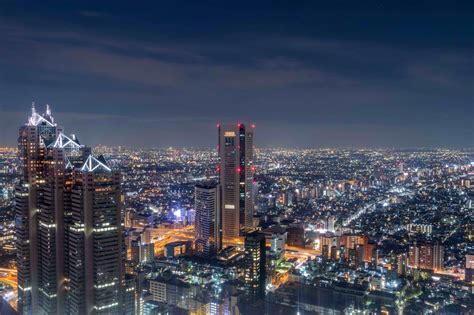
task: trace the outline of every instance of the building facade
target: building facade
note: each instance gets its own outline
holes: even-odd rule
[[[469,285],[473,286],[474,284],[474,255],[472,252],[471,254],[467,254],[465,260],[465,280]]]
[[[196,215],[195,220],[196,246],[196,254],[205,258],[210,258],[216,256],[217,252],[222,249],[222,233],[221,210],[221,187],[222,186],[210,183],[205,184],[200,184],[195,186],[195,207]]]
[[[408,263],[409,267],[414,268],[426,269],[436,271],[443,270],[444,262],[444,248],[442,245],[438,244],[427,243],[414,241],[409,248],[408,259]]]
[[[123,271],[123,252],[121,220],[122,199],[120,173],[111,169],[102,157],[96,158],[92,156],[90,148],[81,145],[75,135],[66,136],[54,121],[48,105],[45,114],[39,115],[33,106],[31,116],[26,124],[20,128],[18,143],[19,147],[19,156],[22,175],[16,189],[15,203],[16,221],[18,284],[18,310],[20,314],[96,314],[113,312],[120,314],[124,284]]]
[[[235,237],[239,236],[241,230],[245,231],[251,229],[253,222],[254,205],[253,198],[253,174],[255,169],[253,162],[253,125],[249,128],[243,124],[239,123],[235,125],[218,125],[218,131],[219,177],[222,188],[222,215],[223,237]]]
[[[263,297],[265,293],[266,277],[266,248],[265,235],[257,231],[245,235],[245,240],[245,274],[244,278],[248,294],[255,297]]]
[[[21,175],[16,190],[15,202],[17,250],[18,286],[18,310],[20,314],[56,312],[61,303],[56,293],[56,277],[61,277],[60,268],[56,263],[57,248],[53,244],[57,236],[56,232],[55,204],[51,204],[53,183],[46,178],[51,168],[47,158],[48,152],[48,144],[54,141],[59,136],[61,129],[55,123],[48,105],[45,114],[39,116],[33,104],[31,115],[25,125],[21,126],[19,132],[18,145]],[[51,217],[45,220],[46,214],[52,212]],[[50,293],[53,286],[55,293]]]

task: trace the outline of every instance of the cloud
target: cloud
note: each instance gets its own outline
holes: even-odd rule
[[[22,52],[22,58],[18,58],[15,62],[24,66],[37,67],[43,71],[52,73],[88,75],[110,80],[127,81],[138,84],[153,87],[166,87],[195,86],[203,88],[257,88],[280,87],[296,84],[327,82],[332,79],[336,82],[343,79],[333,74],[326,73],[304,64],[295,62],[285,57],[267,58],[263,56],[255,60],[237,64],[227,62],[191,52],[198,51],[203,46],[182,48],[182,46],[110,39],[103,39],[93,36],[61,31],[46,32],[42,31],[31,31],[25,29],[5,32],[9,41],[18,42],[31,46],[26,50],[32,53],[34,58],[29,58],[26,51]],[[3,54],[13,54],[16,52],[8,52],[4,51]]]
[[[379,43],[275,36],[276,37],[251,38],[237,42],[227,41],[218,45],[212,42],[179,43],[155,39],[145,40],[100,36],[96,34],[73,31],[31,29],[14,24],[1,27],[0,32],[8,44],[19,44],[16,50],[4,45],[0,53],[12,57],[8,62],[15,62],[20,66],[38,67],[44,71],[62,74],[80,74],[111,80],[125,81],[151,87],[170,87],[193,86],[203,88],[241,88],[245,89],[276,88],[302,84],[318,87],[330,86],[339,87],[372,84],[396,78],[402,81],[408,78],[447,86],[454,85],[462,78],[457,71],[451,71],[452,67],[461,68],[470,62],[463,54],[447,52],[416,51],[386,46]],[[236,53],[246,57],[228,59]],[[81,11],[87,14],[97,15],[95,11]],[[439,64],[439,60],[446,60],[451,61]]]
[[[376,42],[258,34],[242,34],[218,40],[209,38],[198,40],[171,39],[148,34],[142,38],[58,28],[33,28],[7,22],[0,27],[0,35],[4,42],[0,47],[0,92],[4,111],[16,111],[21,102],[27,104],[33,99],[47,99],[60,108],[58,115],[70,126],[80,126],[86,137],[103,143],[110,139],[136,144],[140,134],[148,134],[142,145],[146,145],[155,133],[164,139],[155,139],[157,144],[170,145],[175,139],[177,143],[199,143],[198,128],[210,128],[209,137],[214,137],[212,127],[217,120],[252,120],[278,133],[278,127],[286,128],[289,143],[325,143],[322,138],[346,144],[364,142],[382,144],[383,135],[393,144],[409,137],[407,130],[414,132],[423,125],[423,135],[416,135],[415,139],[436,143],[426,132],[438,135],[447,116],[459,116],[457,122],[466,122],[466,102],[473,98],[469,88],[472,84],[471,61],[462,50],[429,50],[422,48],[394,47]],[[24,117],[5,115],[13,121],[22,122]],[[81,12],[91,18],[101,18],[101,14]],[[446,125],[457,125],[452,118]],[[8,139],[16,136],[10,132]],[[270,138],[270,133],[261,132]]]
[[[110,16],[111,15],[103,12],[102,12],[90,10],[81,10],[80,12],[79,10],[79,15],[90,18],[97,18],[106,16]]]

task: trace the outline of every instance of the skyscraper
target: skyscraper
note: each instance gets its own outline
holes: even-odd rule
[[[119,172],[111,170],[103,158],[95,158],[90,154],[81,168],[74,171],[73,184],[71,194],[71,218],[68,233],[68,242],[70,264],[68,270],[69,279],[68,314],[120,314],[122,307],[122,291],[124,283],[122,239],[121,214],[122,200],[120,183],[122,178]]]
[[[90,154],[90,148],[81,145],[75,135],[66,136],[56,124],[48,106],[44,115],[39,115],[33,106],[31,116],[26,124],[20,128],[19,153],[22,175],[16,189],[15,199],[17,248],[18,288],[18,310],[20,314],[98,314],[102,311],[118,313],[121,308],[123,283],[122,252],[121,205],[120,173],[110,169],[102,157],[96,158]]]
[[[264,234],[257,231],[246,234],[244,248],[245,246],[245,282],[248,293],[253,296],[263,296],[265,292],[266,272],[266,251],[265,238]]]
[[[195,209],[196,213],[195,222],[196,244],[197,255],[208,258],[215,256],[222,246],[221,213],[221,187],[222,186],[210,183],[203,183],[195,186]]]
[[[46,187],[47,156],[47,143],[51,143],[60,133],[61,129],[55,123],[48,105],[45,114],[39,116],[33,104],[31,115],[25,125],[21,126],[19,132],[18,145],[21,175],[19,183],[16,188],[15,202],[17,250],[18,287],[18,310],[20,314],[40,314],[42,310],[39,305],[44,302],[45,312],[49,311],[56,312],[57,296],[48,294],[49,290],[56,281],[45,286],[42,284],[48,284],[48,279],[56,278],[56,248],[50,244],[56,240],[56,233],[52,230],[55,226],[44,221],[39,221],[39,214],[46,201],[43,201],[44,191]],[[48,264],[42,265],[43,259],[49,253]],[[39,222],[46,226],[39,231]],[[45,241],[44,247],[42,247],[41,239]],[[44,299],[49,296],[49,302]],[[48,212],[52,209],[44,209]],[[56,219],[52,217],[52,222]],[[40,287],[42,296],[40,297]]]
[[[253,124],[250,129],[243,124],[239,123],[235,125],[218,125],[219,142],[218,143],[220,183],[222,187],[222,213],[223,237],[234,237],[239,236],[241,229],[247,230],[251,228],[253,223],[253,215],[254,209],[252,191],[254,166],[253,163]]]

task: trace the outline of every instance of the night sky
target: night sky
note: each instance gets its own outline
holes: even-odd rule
[[[45,103],[50,103],[56,120],[68,132],[75,132],[83,143],[145,147],[214,147],[217,141],[216,122],[256,122],[256,144],[261,147],[474,147],[474,1],[256,1],[154,1],[150,3],[139,1],[30,1],[0,1],[0,145],[15,145],[19,125],[25,123],[33,100],[42,112]]]

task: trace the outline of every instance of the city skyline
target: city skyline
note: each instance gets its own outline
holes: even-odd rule
[[[386,315],[471,314],[474,308],[474,84],[473,33],[474,2],[458,0],[447,3],[435,1],[392,2],[376,0],[358,1],[142,1],[0,1],[0,220],[0,315],[259,315],[382,314]]]
[[[384,4],[370,1],[362,3],[244,3],[238,7],[222,4],[145,4],[140,8],[118,2],[112,7],[105,4],[90,3],[42,5],[32,4],[23,6],[13,2],[3,2],[0,6],[0,32],[5,44],[0,47],[0,122],[0,145],[14,146],[16,124],[23,119],[23,108],[34,101],[42,105],[48,103],[55,109],[56,116],[66,125],[77,126],[75,130],[87,143],[136,147],[214,147],[215,123],[245,121],[257,123],[259,134],[258,147],[310,148],[315,147],[397,147],[472,147],[472,99],[471,16],[474,4],[460,1],[451,6],[436,3]]]
[[[132,315],[181,314],[262,314],[315,314],[319,312],[409,314],[438,310],[462,314],[474,307],[473,256],[474,225],[472,214],[474,203],[474,150],[259,150],[253,151],[254,125],[242,123],[218,126],[218,147],[210,150],[140,150],[121,147],[86,147],[76,134],[66,135],[49,105],[43,111],[33,107],[26,123],[19,128],[18,149],[4,148],[0,149],[0,264],[1,314],[122,314]]]
[[[94,147],[125,147],[133,149],[164,149],[168,148],[181,149],[214,149],[215,145],[214,141],[209,141],[215,136],[216,126],[239,124],[242,120],[228,120],[212,122],[206,125],[202,124],[200,129],[190,130],[190,134],[203,132],[208,137],[205,145],[198,146],[195,141],[191,142],[183,142],[185,135],[183,135],[183,139],[179,139],[175,145],[170,142],[160,145],[152,145],[152,142],[148,141],[139,146],[140,142],[121,144],[115,141],[105,142],[94,141],[93,138],[100,138],[96,133],[92,133],[85,139],[90,139],[89,143]],[[275,142],[275,145],[266,145],[268,138],[264,143],[262,139],[257,139],[255,149],[280,149],[303,150],[309,150],[313,149],[318,150],[344,149],[351,150],[365,149],[370,150],[407,150],[416,149],[425,150],[448,149],[472,149],[474,144],[460,145],[384,145],[365,145],[349,144],[332,145],[329,143],[326,145],[316,145],[312,146],[306,145],[293,145],[295,144],[281,145]],[[98,117],[84,124],[90,127],[80,126],[74,130],[73,134],[82,133],[88,134],[91,128],[101,121],[99,119],[106,119],[106,117]],[[77,121],[83,118],[73,118],[65,114],[65,116],[58,114],[55,107],[55,116],[60,118],[69,117],[60,121]],[[268,136],[270,131],[274,132],[274,129],[266,130],[259,125],[258,132]],[[50,104],[39,104],[40,110],[51,108]],[[3,143],[0,147],[16,147],[15,143]],[[292,138],[290,139],[286,133],[281,136],[291,144]],[[29,107],[38,107],[37,102],[32,102]],[[116,122],[124,117],[115,116]],[[252,123],[253,128],[257,129],[257,123]]]

